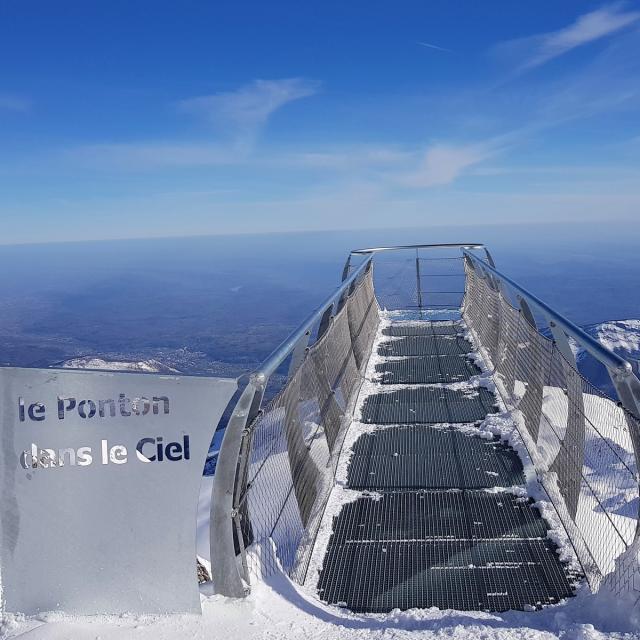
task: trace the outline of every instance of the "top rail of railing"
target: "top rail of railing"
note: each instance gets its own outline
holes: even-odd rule
[[[353,256],[367,256],[372,257],[377,253],[400,250],[413,250],[417,251],[421,249],[483,249],[490,263],[493,264],[493,260],[487,248],[481,243],[437,243],[433,244],[426,244],[404,245],[374,247],[355,249],[350,252],[345,263],[342,276],[343,281],[348,277],[351,271],[351,260]]]
[[[361,255],[362,254],[371,254],[386,251],[403,250],[422,249],[445,248],[478,249],[483,249],[485,248],[484,244],[478,243],[439,243],[437,244],[424,244],[375,247],[351,250],[351,254]]]
[[[632,374],[632,368],[630,363],[604,346],[595,339],[529,291],[498,270],[493,266],[466,248],[462,248],[463,254],[484,270],[511,288],[517,295],[526,300],[529,306],[539,311],[550,323],[554,323],[564,331],[567,335],[575,340],[591,355],[607,367],[625,375]]]

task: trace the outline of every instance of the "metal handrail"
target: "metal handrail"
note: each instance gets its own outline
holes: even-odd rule
[[[374,254],[381,252],[400,250],[415,250],[417,255],[418,249],[432,249],[449,248],[472,249],[484,249],[488,259],[492,263],[492,258],[487,248],[483,244],[477,243],[438,243],[434,244],[427,244],[405,245],[364,248],[362,249],[355,249],[350,252],[344,265],[342,277],[343,281],[348,277],[351,267],[351,260],[352,256],[356,255],[360,256],[367,255],[372,258]]]
[[[242,540],[237,505],[238,499],[236,477],[239,461],[246,456],[247,430],[260,412],[266,387],[270,377],[291,354],[290,376],[304,359],[312,328],[319,322],[319,333],[341,300],[350,290],[360,276],[370,268],[373,256],[369,255],[298,327],[281,345],[274,350],[250,376],[247,384],[238,400],[227,425],[220,448],[212,492],[210,552],[215,593],[233,597],[241,597],[247,593],[242,578],[249,578],[242,552],[242,570],[237,562],[231,523],[235,530],[238,542]]]
[[[453,248],[476,249],[483,249],[485,244],[475,243],[439,243],[435,244],[428,244],[406,245],[377,247],[352,250],[350,254],[358,254],[358,255],[375,253],[385,251],[430,248]]]
[[[295,348],[302,338],[303,339],[316,323],[321,320],[322,316],[329,307],[339,300],[364,271],[368,269],[374,256],[369,256],[341,283],[339,287],[332,292],[299,326],[285,341],[272,352],[258,368],[254,375],[263,375],[267,377],[273,374]]]
[[[463,247],[462,251],[464,255],[479,264],[484,270],[508,285],[521,297],[525,299],[529,305],[535,308],[543,314],[550,323],[554,323],[559,327],[569,336],[573,338],[587,351],[594,357],[608,368],[613,369],[624,375],[632,374],[632,368],[630,363],[604,346],[579,327],[553,309],[539,298],[483,260]]]

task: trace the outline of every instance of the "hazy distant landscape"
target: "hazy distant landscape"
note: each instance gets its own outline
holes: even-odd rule
[[[186,374],[236,376],[253,369],[337,284],[349,249],[377,244],[463,241],[488,243],[498,267],[582,326],[640,317],[640,265],[636,257],[640,234],[637,228],[621,230],[604,227],[579,228],[575,225],[502,225],[498,226],[363,231],[357,232],[253,235],[155,240],[10,246],[0,247],[0,363],[15,366],[57,366],[75,358],[99,357],[109,361],[142,361],[150,359]]]

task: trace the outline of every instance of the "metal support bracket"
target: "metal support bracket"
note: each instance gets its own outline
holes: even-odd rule
[[[291,379],[301,364],[305,357],[306,352],[310,337],[310,331],[306,331],[300,338],[294,347],[288,372],[288,379]]]
[[[609,374],[613,383],[621,403],[627,410],[626,419],[629,432],[633,445],[636,468],[640,473],[640,417],[640,381],[631,370],[631,366],[629,369],[621,370],[615,370],[609,369]],[[639,512],[635,535],[636,540],[640,539],[640,510]]]
[[[416,249],[416,257],[415,261],[416,269],[416,277],[417,297],[417,301],[419,310],[421,311],[423,307],[422,294],[421,278],[420,269],[420,263],[419,258],[418,249]]]
[[[236,479],[242,443],[246,428],[250,421],[251,415],[255,414],[261,402],[266,382],[264,377],[252,376],[249,383],[242,393],[226,428],[218,457],[212,492],[210,519],[210,552],[214,592],[229,597],[244,597],[246,592],[236,556],[233,531],[235,524],[233,514],[236,509],[235,499]]]
[[[549,318],[548,323],[554,339],[556,347],[569,366],[564,366],[566,384],[567,388],[567,422],[565,435],[560,449],[551,467],[558,475],[567,508],[572,518],[576,516],[582,478],[582,473],[568,473],[567,470],[577,465],[580,470],[584,462],[585,430],[585,422],[582,380],[577,371],[577,364],[576,359],[564,330]]]

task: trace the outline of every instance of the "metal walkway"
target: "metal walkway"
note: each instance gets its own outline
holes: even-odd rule
[[[385,612],[394,608],[437,607],[476,610],[530,609],[566,598],[581,583],[593,593],[606,586],[613,595],[640,603],[640,542],[638,513],[640,454],[640,381],[630,365],[501,271],[484,245],[464,243],[361,248],[350,252],[339,283],[248,378],[228,419],[217,460],[211,500],[210,553],[214,592],[229,597],[244,598],[253,584],[284,573],[294,584],[318,587],[320,599],[358,611]],[[482,421],[497,405],[506,412],[500,425],[519,442],[536,477],[568,565],[561,564],[543,518],[527,497],[522,464],[515,452],[489,434]],[[478,366],[491,368],[496,396],[481,385]],[[600,388],[600,377],[606,370],[613,394]],[[335,485],[336,473],[350,492],[348,500]],[[574,343],[586,354],[580,365],[574,356]]]
[[[494,395],[486,389],[451,386],[480,372],[469,356],[473,346],[459,335],[459,325],[451,322],[395,323],[383,328],[384,339],[377,351],[384,359],[374,367],[380,390],[364,399],[361,421],[379,427],[355,441],[348,469],[347,487],[369,493],[343,507],[335,519],[317,588],[323,600],[360,612],[387,612],[394,609],[439,607],[445,609],[499,611],[543,606],[572,595],[570,577],[558,558],[555,547],[546,537],[547,525],[529,499],[504,489],[525,485],[522,464],[516,453],[504,443],[467,434],[455,424],[479,422],[496,409]],[[398,389],[388,388],[393,384],[408,385]]]

